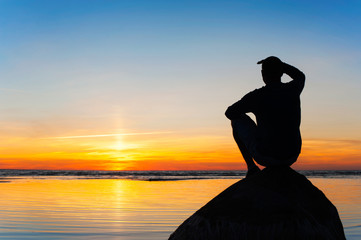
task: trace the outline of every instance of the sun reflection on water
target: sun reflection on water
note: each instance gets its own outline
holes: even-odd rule
[[[2,194],[0,201],[0,238],[14,237],[18,239],[26,238],[35,239],[100,239],[111,239],[115,238],[124,240],[137,239],[166,239],[175,228],[196,210],[198,209],[223,190],[238,180],[234,179],[189,180],[179,181],[142,181],[118,179],[92,179],[68,177],[46,177],[44,178],[28,178],[12,179],[8,182],[0,183],[0,190]],[[361,193],[360,189],[361,179],[334,179],[312,178],[313,184],[320,188],[337,207],[347,232],[352,233],[361,230],[352,226],[360,225],[361,213],[360,205]]]

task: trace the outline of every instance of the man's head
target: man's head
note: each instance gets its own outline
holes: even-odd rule
[[[267,84],[275,82],[280,82],[283,74],[283,63],[279,58],[272,56],[270,56],[265,59],[258,62],[257,64],[262,64],[262,73],[263,81]]]

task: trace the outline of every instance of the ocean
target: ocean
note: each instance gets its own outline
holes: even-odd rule
[[[245,176],[245,171],[64,171],[42,170],[0,170],[0,239],[91,239],[154,240],[167,239],[172,232],[188,217],[222,191]],[[298,171],[303,174],[329,198],[337,208],[344,226],[347,239],[361,239],[361,171]]]

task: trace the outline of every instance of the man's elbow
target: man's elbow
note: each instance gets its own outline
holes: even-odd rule
[[[229,119],[231,120],[232,118],[233,113],[231,109],[231,107],[228,107],[225,113],[225,116]]]
[[[298,78],[299,81],[304,82],[305,82],[306,77],[304,73],[300,71]]]

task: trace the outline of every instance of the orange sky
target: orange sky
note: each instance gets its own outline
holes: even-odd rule
[[[58,169],[91,170],[220,170],[245,169],[245,164],[230,134],[216,136],[201,134],[195,136],[170,132],[129,132],[125,134],[101,134],[47,137],[41,138],[2,137],[2,143],[0,168],[15,169]],[[360,150],[361,141],[336,140],[304,139],[302,153],[294,167],[298,169],[360,169]]]

